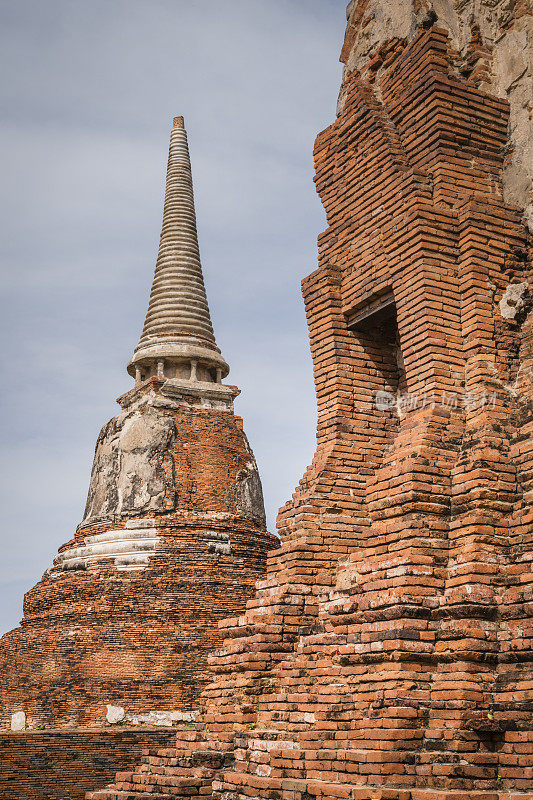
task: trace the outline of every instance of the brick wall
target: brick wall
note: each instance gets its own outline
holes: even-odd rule
[[[88,789],[96,785],[103,786],[114,774],[119,764],[122,769],[136,762],[145,748],[168,745],[175,737],[171,731],[129,729],[102,731],[86,730],[41,731],[14,733],[0,733],[0,797],[4,800],[81,800]]]

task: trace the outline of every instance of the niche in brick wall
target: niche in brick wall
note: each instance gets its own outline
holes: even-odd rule
[[[370,302],[362,308],[347,317],[347,326],[355,337],[358,347],[366,356],[367,364],[364,375],[355,378],[368,380],[372,396],[372,406],[377,415],[377,424],[382,426],[389,446],[392,442],[399,426],[398,399],[406,393],[406,376],[399,335],[395,302],[393,292],[389,291]]]

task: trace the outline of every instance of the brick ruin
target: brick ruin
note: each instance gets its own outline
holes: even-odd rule
[[[212,679],[202,694],[202,718],[178,731],[174,747],[148,751],[135,771],[117,773],[114,785],[87,795],[90,800],[123,800],[209,797],[218,800],[312,800],[316,797],[358,800],[533,800],[533,672],[531,664],[533,589],[533,321],[528,223],[531,215],[531,7],[521,0],[434,0],[351,0],[342,60],[345,65],[336,121],[318,136],[315,147],[316,185],[327,215],[328,228],[319,238],[319,268],[302,282],[314,365],[319,420],[316,456],[290,501],[279,511],[280,548],[268,555],[267,572],[241,615],[223,621],[224,645],[210,658]]]
[[[266,530],[261,485],[255,461],[243,431],[242,420],[233,414],[233,401],[240,390],[221,381],[230,370],[215,342],[200,265],[188,145],[182,117],[177,117],[171,135],[162,232],[148,312],[140,341],[128,366],[136,386],[120,398],[121,413],[105,425],[98,438],[85,515],[72,540],[61,547],[52,567],[25,597],[23,623],[0,640],[0,724],[17,728],[106,724],[106,720],[134,724],[166,723],[189,718],[207,676],[207,654],[222,641],[217,621],[241,610],[253,593],[254,581],[264,572],[267,549],[278,543]]]

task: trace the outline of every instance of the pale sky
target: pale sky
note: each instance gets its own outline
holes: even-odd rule
[[[70,539],[82,517],[96,438],[102,425],[119,411],[114,399],[132,386],[125,366],[138,339],[146,309],[159,238],[169,134],[173,116],[184,115],[191,153],[201,255],[216,340],[231,368],[229,379],[243,390],[236,403],[258,462],[272,531],[278,507],[289,498],[313,455],[316,420],[313,380],[299,281],[317,267],[316,237],[325,227],[325,216],[314,189],[312,152],[315,135],[333,121],[341,71],[338,59],[345,27],[345,0],[0,0],[1,140],[0,242],[2,271],[2,558],[0,562],[0,633],[15,627],[22,616],[22,595],[38,581],[62,544]]]

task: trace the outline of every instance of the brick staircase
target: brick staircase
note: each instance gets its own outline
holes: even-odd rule
[[[188,800],[211,797],[213,780],[221,777],[222,771],[232,766],[234,760],[233,751],[234,734],[225,735],[220,732],[213,736],[202,726],[197,726],[196,730],[186,729],[177,731],[175,747],[143,752],[141,763],[132,771],[117,773],[114,783],[103,789],[88,793],[87,800],[139,800],[144,797],[153,800],[168,800],[176,797]]]

